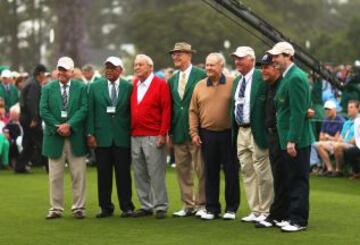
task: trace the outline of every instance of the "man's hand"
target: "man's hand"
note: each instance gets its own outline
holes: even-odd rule
[[[306,116],[308,119],[312,119],[314,117],[315,113],[316,112],[312,109],[310,107],[307,111]]]
[[[37,125],[37,121],[33,120],[32,120],[30,124],[30,128],[35,128]]]
[[[297,156],[297,152],[296,150],[295,143],[289,142],[287,144],[287,152],[290,156],[294,158],[295,157]]]
[[[192,138],[192,142],[195,146],[200,147],[202,143],[202,140],[201,142],[200,136],[196,135]]]
[[[97,144],[95,136],[91,135],[88,135],[87,138],[87,144],[90,149],[95,149],[97,146]]]
[[[71,135],[71,132],[70,125],[66,123],[62,123],[64,124],[56,125],[58,127],[57,130],[57,131],[59,134],[60,135],[64,137],[67,137]]]
[[[161,148],[166,142],[166,136],[159,135],[157,138],[156,144],[157,148]]]
[[[172,137],[171,136],[167,136],[167,142],[168,146],[170,149],[173,148],[173,144]]]

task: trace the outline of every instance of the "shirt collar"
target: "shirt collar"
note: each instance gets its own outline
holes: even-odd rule
[[[247,82],[251,80],[255,69],[253,68],[246,74],[242,76],[245,77],[246,82]]]
[[[71,82],[71,80],[69,80],[67,84],[67,88],[70,88]],[[62,89],[64,85],[59,81],[60,86]]]
[[[185,73],[186,77],[189,77],[192,67],[192,64],[190,64],[190,66],[183,71],[180,71],[180,76],[181,74],[181,73]]]
[[[222,72],[220,79],[219,80],[219,84],[225,84],[226,83],[226,79],[224,74]],[[208,87],[213,85],[213,83],[210,79],[209,77],[207,80],[207,85]]]
[[[120,81],[119,77],[116,81],[115,79],[115,84],[117,88],[119,85],[119,81],[120,83],[119,79]],[[108,85],[109,86],[113,85],[112,84],[112,82],[108,80],[107,79]]]
[[[283,73],[283,77],[285,77],[288,72],[291,68],[292,67],[294,66],[294,63],[291,63]]]
[[[154,74],[152,73],[144,80],[146,81],[142,82],[139,80],[137,84],[138,87],[140,84],[141,84],[147,87],[149,86],[154,77]]]

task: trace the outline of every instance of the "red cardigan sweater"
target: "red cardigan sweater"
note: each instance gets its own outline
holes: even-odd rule
[[[141,102],[138,105],[137,98],[137,93],[138,87],[137,85],[139,80],[135,79],[133,82],[133,89],[131,97],[131,136],[151,136],[166,135],[170,128],[171,116],[171,102],[170,91],[167,82],[157,77],[155,75],[148,89]]]

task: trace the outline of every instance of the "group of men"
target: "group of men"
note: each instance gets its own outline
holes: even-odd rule
[[[134,81],[130,83],[120,78],[124,68],[120,57],[109,57],[104,63],[104,77],[98,79],[87,87],[82,83],[72,79],[74,63],[70,57],[61,57],[57,63],[58,80],[51,82],[43,88],[40,103],[40,114],[45,123],[43,152],[49,159],[50,197],[51,207],[46,219],[62,217],[64,197],[63,180],[65,161],[69,164],[72,179],[73,199],[72,209],[74,218],[85,218],[85,156],[88,148],[94,149],[97,160],[99,211],[96,218],[112,217],[115,207],[111,200],[113,168],[115,172],[117,192],[122,217],[140,217],[154,214],[157,219],[165,218],[168,210],[168,199],[165,180],[166,164],[166,142],[174,146],[177,175],[183,208],[172,215],[176,217],[196,216],[206,220],[212,220],[220,217],[222,211],[219,200],[220,170],[223,169],[225,178],[225,197],[226,205],[222,219],[234,221],[240,201],[239,173],[242,173],[245,190],[251,214],[242,218],[242,222],[254,222],[257,228],[280,226],[282,231],[294,232],[306,229],[309,210],[309,161],[312,136],[306,112],[310,105],[310,91],[305,73],[293,63],[294,49],[290,43],[279,42],[260,59],[261,70],[255,68],[256,60],[254,49],[247,46],[238,47],[232,54],[236,68],[240,74],[235,78],[224,74],[225,59],[221,53],[210,53],[206,58],[205,71],[190,63],[195,52],[187,42],[177,43],[169,52],[177,72],[166,82],[153,74],[154,63],[149,56],[142,54],[137,55],[134,62]],[[130,166],[132,162],[136,191],[141,207],[135,210],[132,198]]]

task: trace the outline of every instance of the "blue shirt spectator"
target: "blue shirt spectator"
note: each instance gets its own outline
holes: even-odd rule
[[[333,119],[329,118],[326,118],[322,124],[322,125],[320,132],[328,134],[332,136],[335,136],[336,133],[342,131],[343,125],[345,121],[343,117],[338,115]]]
[[[340,133],[343,140],[343,142],[347,142],[354,138],[354,120],[352,119],[348,119],[344,124],[341,133]]]

